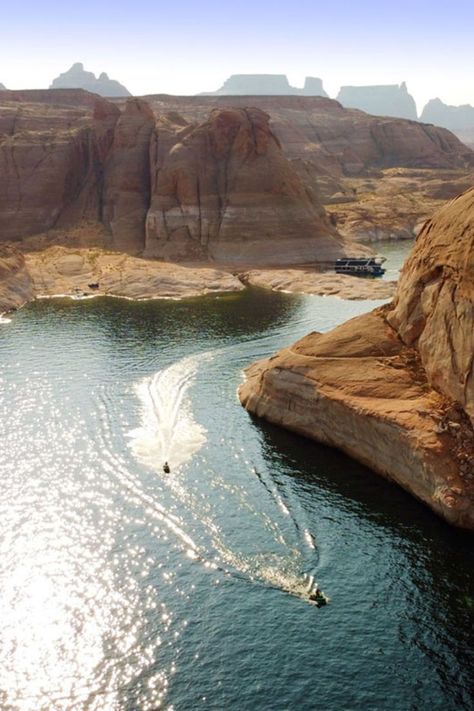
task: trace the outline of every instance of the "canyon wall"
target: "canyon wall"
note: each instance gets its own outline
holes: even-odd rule
[[[445,206],[425,225],[403,270],[394,303],[351,320],[326,334],[313,333],[269,359],[261,361],[248,368],[246,381],[239,390],[241,402],[252,413],[303,435],[341,449],[386,477],[396,481],[451,523],[474,530],[474,385],[473,381],[474,325],[474,188]]]
[[[269,116],[261,110],[255,109],[221,109],[212,111],[207,122],[196,126],[188,125],[177,115],[165,116],[158,125],[152,148],[152,198],[147,217],[146,238],[146,255],[172,259],[194,259],[209,256],[218,261],[274,264],[333,260],[345,253],[343,241],[327,219],[319,201],[303,183],[300,177],[283,153],[278,140],[269,128]]]
[[[281,143],[285,155],[290,159],[309,160],[315,165],[320,176],[361,176],[377,170],[399,166],[414,168],[432,169],[474,167],[474,153],[448,130],[401,119],[371,116],[360,111],[344,108],[335,100],[319,97],[285,96],[213,96],[181,97],[165,95],[145,96],[157,116],[169,112],[177,112],[189,122],[204,122],[213,108],[259,108],[270,115],[270,128]]]
[[[474,166],[474,154],[448,131],[403,120],[372,117],[324,98],[295,96],[252,97],[250,107],[248,97],[154,97],[111,101],[79,89],[0,91],[0,241],[13,241],[50,230],[65,230],[87,221],[108,228],[110,247],[170,259],[210,259],[251,264],[268,264],[331,260],[346,250],[345,244],[321,204],[340,188],[342,178],[377,176],[380,170],[394,165],[459,170]]]

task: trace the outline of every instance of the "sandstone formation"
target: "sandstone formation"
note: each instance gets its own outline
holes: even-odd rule
[[[111,252],[95,248],[83,249],[72,249],[56,246],[40,252],[29,252],[24,259],[33,285],[34,294],[40,296],[73,295],[77,292],[91,296],[108,295],[134,299],[175,298],[191,297],[211,294],[241,291],[244,287],[238,278],[226,272],[207,267],[190,267],[166,264],[151,260],[146,260],[115,252]],[[90,289],[88,284],[99,284],[98,289]]]
[[[406,83],[404,82],[400,85],[348,86],[342,86],[336,99],[345,107],[359,109],[373,115],[389,116],[408,119],[417,120],[417,111],[415,102],[412,96],[407,91]]]
[[[101,73],[98,78],[91,72],[85,71],[82,63],[74,63],[71,68],[54,79],[50,87],[52,89],[77,88],[86,90],[100,95],[106,97],[122,97],[131,96],[130,92],[121,84],[118,81],[110,79],[106,73]]]
[[[447,188],[446,172],[454,171],[449,179],[453,191],[472,170],[474,154],[446,130],[397,119],[385,119],[342,108],[339,103],[320,97],[284,96],[252,97],[253,109],[245,97],[150,97],[146,100],[118,99],[114,103],[79,89],[0,92],[0,241],[17,241],[45,231],[101,221],[107,229],[110,247],[174,259],[214,259],[248,265],[290,264],[331,259],[345,246],[336,231],[340,229],[346,238],[369,239],[385,234],[410,234],[432,206],[414,198],[416,182],[424,184],[426,170],[440,171],[438,200]],[[365,190],[364,183],[388,184],[384,174],[399,165],[420,171],[415,181],[390,177],[391,218],[382,206],[383,189]],[[326,217],[322,203],[328,204],[331,214]],[[276,239],[279,255],[270,246]],[[395,213],[400,205],[398,224]]]
[[[39,233],[56,226],[76,223],[83,219],[96,219],[100,213],[104,162],[112,143],[115,125],[120,112],[116,107],[99,97],[76,91],[35,91],[7,92],[0,96],[0,240],[18,240],[30,234]]]
[[[326,208],[339,232],[348,239],[369,243],[384,240],[414,239],[422,224],[447,200],[454,197],[474,184],[474,171],[446,170],[418,170],[402,168],[394,168],[381,171],[377,177],[354,178],[344,180],[344,188],[326,200]]]
[[[200,264],[178,265],[135,257],[91,244],[101,241],[100,225],[90,225],[68,233],[61,245],[49,234],[27,239],[21,244],[22,252],[9,246],[0,246],[0,314],[19,307],[36,298],[61,296],[78,297],[116,296],[133,299],[182,298],[241,291],[249,285],[301,293],[337,296],[344,299],[386,299],[393,294],[393,283],[347,277],[330,273],[318,273],[308,270],[286,269],[243,272]],[[92,240],[90,235],[94,232],[96,237]],[[91,289],[90,284],[99,286]]]
[[[247,370],[247,381],[240,388],[240,400],[251,412],[306,436],[339,448],[383,475],[399,483],[451,523],[474,530],[474,381],[473,377],[474,329],[474,188],[443,207],[425,226],[403,270],[395,302],[356,318],[326,334],[313,333],[271,358],[255,364]]]
[[[288,81],[286,75],[268,74],[240,74],[233,75],[226,80],[221,88],[215,92],[212,92],[208,95],[239,95],[243,96],[264,95],[293,95],[297,94],[307,96],[318,96],[327,97],[321,78],[306,77],[304,86],[302,89],[291,86]]]
[[[353,276],[331,273],[323,273],[303,268],[295,269],[286,269],[282,268],[270,270],[252,270],[239,274],[240,279],[247,285],[291,293],[307,294],[321,296],[334,296],[342,299],[353,300],[383,300],[392,298],[395,294],[396,282],[385,280],[358,278]]]
[[[474,188],[454,200],[441,210],[423,227],[409,260],[403,270],[396,299],[387,319],[407,346],[416,346],[429,382],[438,390],[461,405],[474,425]]]
[[[211,112],[208,122],[193,128],[168,117],[158,125],[152,156],[153,175],[151,204],[147,215],[146,238],[146,254],[172,260],[210,258],[220,262],[252,264],[276,264],[332,261],[345,253],[345,245],[335,230],[326,219],[324,211],[314,195],[307,189],[282,152],[279,142],[269,127],[269,116],[258,109],[222,109]]]
[[[438,98],[428,101],[424,108],[420,118],[420,120],[426,123],[430,123],[453,130],[474,128],[474,107],[470,105],[453,106],[445,104]]]
[[[149,157],[151,137],[155,127],[155,117],[148,104],[138,99],[129,99],[123,112],[116,125],[113,141],[105,167],[104,206],[102,215],[104,223],[109,227],[113,235],[114,246],[118,249],[130,252],[141,252],[145,247],[145,221],[150,202],[150,162]]]
[[[284,153],[289,159],[310,160],[323,181],[329,175],[330,189],[334,188],[334,182],[345,176],[363,176],[382,169],[396,167],[434,169],[460,169],[474,167],[474,152],[464,145],[448,130],[401,119],[370,116],[355,110],[344,108],[336,101],[319,97],[285,96],[252,96],[251,106],[262,110],[270,115],[270,128],[281,143]],[[157,116],[174,111],[191,123],[205,121],[213,108],[248,108],[250,98],[241,96],[212,96],[180,97],[164,95],[156,95],[145,97]]]
[[[13,248],[5,245],[0,245],[0,315],[4,312],[21,307],[33,298],[33,286],[31,278],[26,268],[24,256],[19,252]]]

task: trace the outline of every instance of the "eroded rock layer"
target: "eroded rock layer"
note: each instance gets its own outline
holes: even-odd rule
[[[169,259],[212,259],[223,262],[254,264],[271,264],[331,261],[345,253],[344,242],[326,218],[324,210],[317,198],[305,185],[283,153],[278,140],[269,128],[269,116],[258,109],[222,109],[211,112],[209,120],[199,126],[191,126],[175,115],[168,115],[158,124],[155,141],[152,147],[152,193],[146,228],[146,255]],[[352,246],[350,252],[360,251],[360,247]]]
[[[380,232],[382,211],[364,188],[365,177],[378,181],[379,169],[392,165],[413,165],[468,173],[474,164],[474,154],[447,131],[403,120],[379,118],[341,108],[339,103],[318,97],[251,97],[252,107],[248,97],[150,97],[146,100],[124,99],[114,103],[79,89],[44,90],[0,92],[0,241],[13,241],[61,227],[68,229],[86,221],[102,221],[109,231],[111,247],[135,253],[146,252],[170,259],[206,259],[253,264],[288,264],[333,259],[353,235],[358,239]],[[406,216],[388,221],[390,234],[408,234],[427,211],[414,200],[404,201]],[[361,204],[359,213],[335,208],[328,221],[322,203],[341,204]],[[392,179],[395,196],[408,191]],[[339,220],[345,237],[338,236]],[[273,240],[279,250],[269,249]]]
[[[403,271],[395,301],[387,306],[352,320],[326,334],[313,333],[269,359],[256,363],[247,370],[247,379],[238,392],[247,410],[296,432],[341,449],[385,476],[399,483],[453,524],[474,530],[474,391],[473,387],[474,331],[474,193],[473,189],[448,204],[426,224]]]
[[[32,280],[26,266],[24,255],[19,252],[10,246],[0,245],[0,315],[4,312],[19,308],[32,299],[34,294],[34,289]]]
[[[461,404],[474,424],[474,189],[471,189],[448,204],[426,223],[403,270],[393,308],[388,315],[388,321],[407,345],[416,347],[430,383],[449,397]]]

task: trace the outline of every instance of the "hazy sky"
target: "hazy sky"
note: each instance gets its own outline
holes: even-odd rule
[[[133,94],[160,93],[190,94],[217,89],[231,73],[286,73],[293,85],[302,86],[305,75],[320,76],[328,93],[335,96],[341,84],[399,83],[405,79],[420,109],[428,99],[438,96],[448,103],[474,103],[474,1],[449,2],[438,0],[359,0],[345,3],[313,0],[244,0],[229,2],[222,0],[165,0],[113,0],[78,0],[70,4],[65,0],[26,0],[16,3],[0,0],[0,82],[13,89],[47,87],[52,79],[78,61],[97,74],[103,71],[122,82]]]

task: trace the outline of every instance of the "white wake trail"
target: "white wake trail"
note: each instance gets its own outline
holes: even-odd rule
[[[166,460],[169,464],[172,470],[190,460],[195,453],[205,444],[207,437],[207,430],[194,420],[188,392],[193,382],[199,366],[203,361],[211,358],[212,354],[206,353],[201,355],[184,358],[165,369],[141,381],[135,388],[141,404],[141,425],[129,433],[132,451],[139,461],[156,471],[161,470]]]

